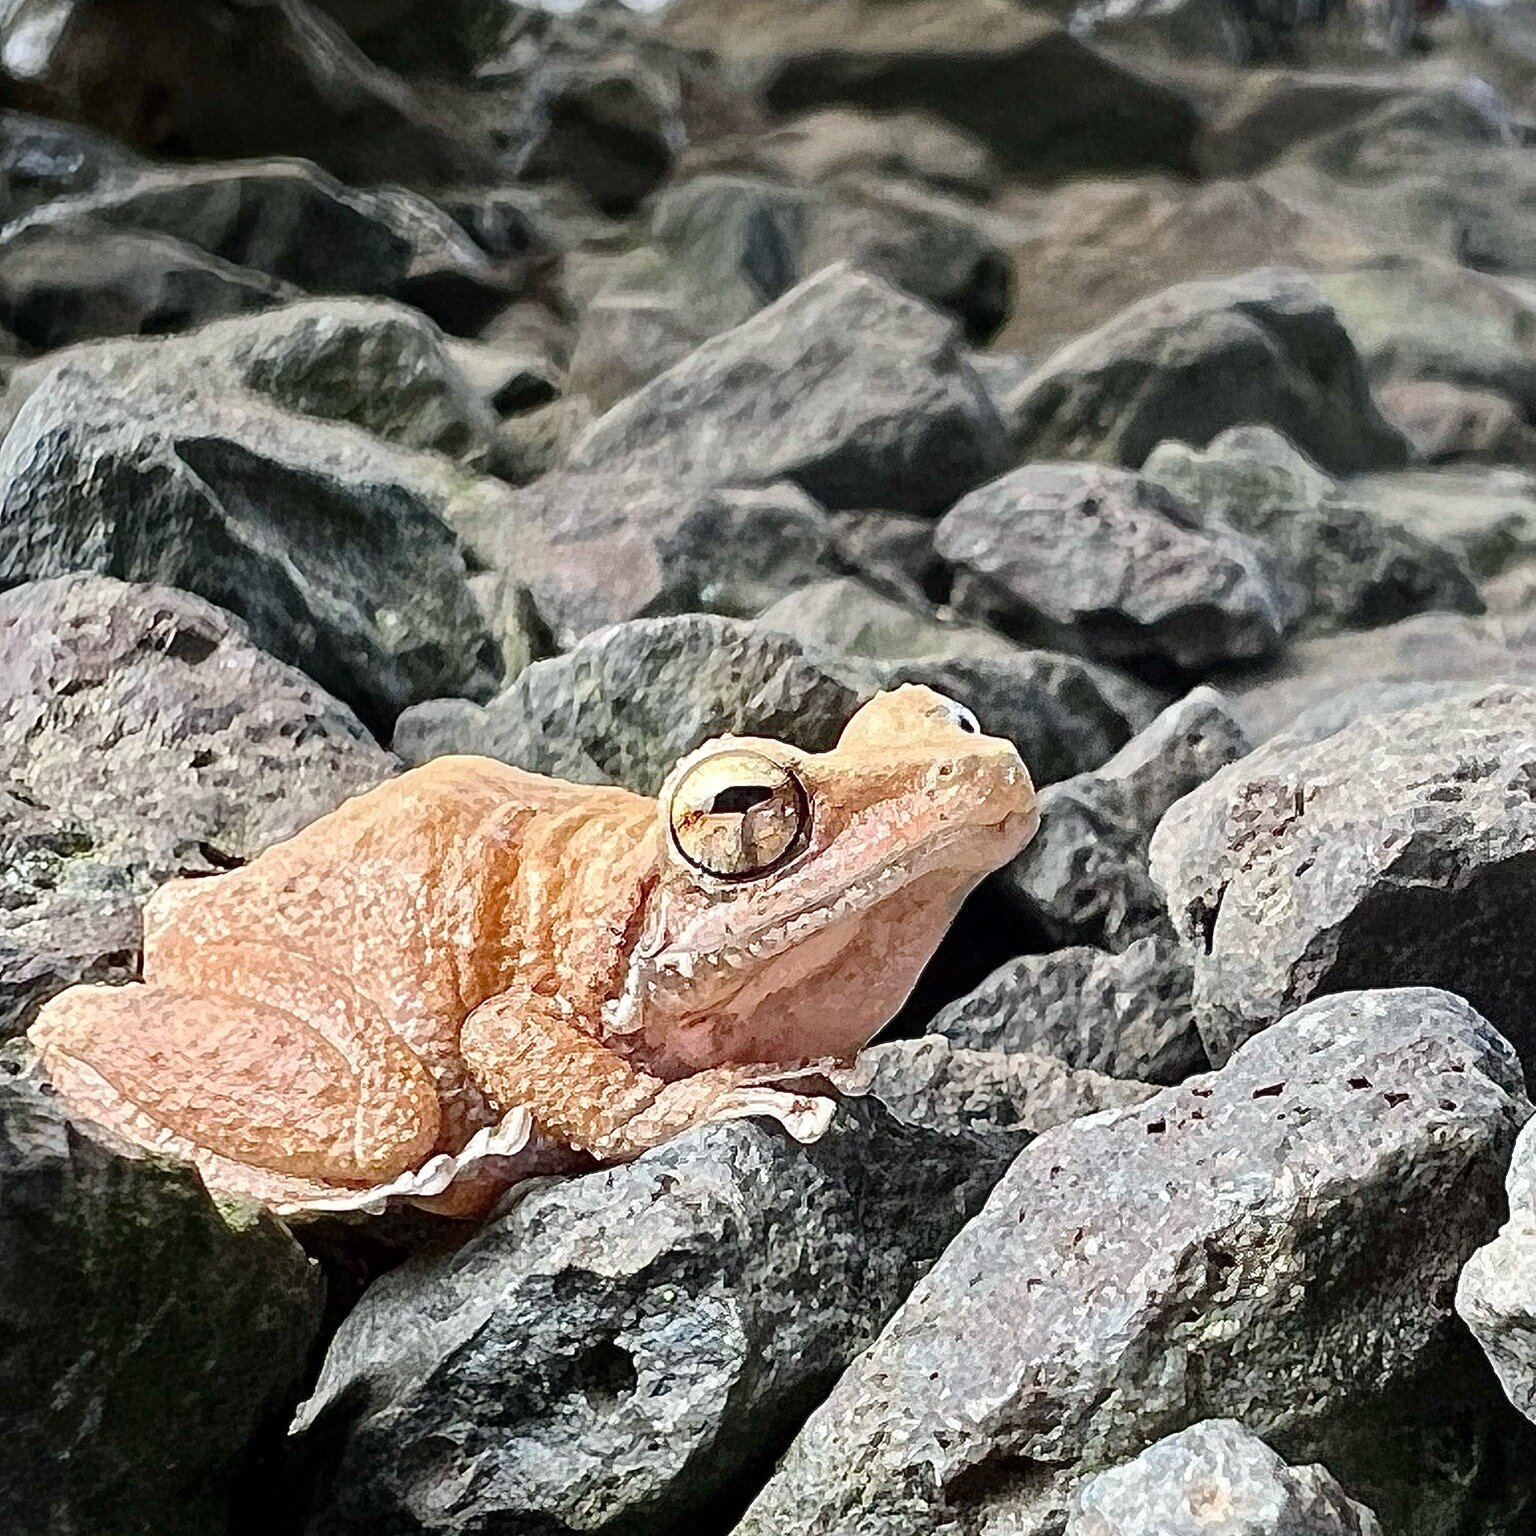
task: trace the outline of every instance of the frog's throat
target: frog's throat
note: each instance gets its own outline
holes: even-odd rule
[[[662,892],[653,935],[642,935],[631,953],[621,993],[603,1005],[602,1022],[605,1034],[627,1036],[644,1029],[646,1008],[664,995],[679,996],[695,987],[711,991],[710,982],[729,984],[731,976],[747,974],[826,929],[874,910],[929,874],[952,866],[953,840],[945,838],[928,849],[891,858],[869,872],[799,905],[787,914],[759,924],[721,944],[703,945],[689,940],[696,937],[689,929],[672,935]],[[973,878],[978,881],[987,870],[978,865]],[[968,884],[964,877],[957,875],[957,886]]]

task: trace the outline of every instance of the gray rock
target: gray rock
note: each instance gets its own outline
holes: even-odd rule
[[[1090,170],[1137,167],[1189,170],[1199,115],[1180,93],[1120,65],[1071,36],[1048,15],[1018,7],[999,8],[977,0],[938,5],[919,0],[885,3],[857,0],[790,9],[762,0],[677,0],[664,17],[665,34],[681,48],[706,52],[738,79],[758,89],[771,110],[782,115],[828,106],[923,112],[984,141],[1005,170],[1027,181],[1046,181]]]
[[[1012,472],[966,496],[944,517],[936,533],[937,552],[957,568],[952,600],[959,613],[1006,630],[1020,640],[1086,651],[1103,660],[1198,672],[1222,661],[1259,659],[1278,648],[1287,616],[1285,600],[1268,579],[1260,550],[1239,536],[1204,527],[1179,499],[1132,471],[1088,464],[1034,463]]]
[[[1441,986],[1465,996],[1507,1034],[1527,1061],[1536,1060],[1536,1037],[1528,1001],[1536,975],[1536,942],[1528,885],[1536,857],[1536,689],[1498,685],[1394,714],[1368,716],[1315,744],[1272,741],[1221,772],[1170,810],[1152,838],[1151,876],[1165,890],[1170,916],[1194,957],[1196,1016],[1213,1061],[1222,1061],[1239,1043],[1315,995],[1394,983]]]
[[[1363,366],[1338,318],[1315,283],[1297,271],[1271,267],[1237,277],[1184,283],[1142,300],[1087,335],[1068,343],[1044,362],[1001,402],[1020,454],[1032,459],[1094,459],[1138,468],[1159,442],[1173,438],[1202,447],[1231,425],[1271,425],[1320,464],[1336,474],[1399,466],[1406,461],[1407,443],[1383,418],[1371,398]]]
[[[88,0],[42,0],[0,22],[0,42],[19,65],[10,92],[19,103],[54,118],[83,122],[152,153],[217,160],[273,152],[318,160],[339,177],[361,184],[434,184],[488,177],[495,166],[489,135],[473,115],[461,110],[437,113],[402,80],[374,63],[310,0],[253,5],[220,0],[173,6],[126,3],[100,7]],[[439,0],[436,11],[451,10],[450,0]]]
[[[1317,1465],[1291,1468],[1257,1436],[1232,1419],[1206,1420],[1156,1443],[1125,1465],[1096,1474],[1077,1488],[1064,1536],[1381,1536],[1374,1514],[1348,1498],[1325,1467]]]
[[[168,235],[96,226],[84,220],[66,227],[28,226],[0,236],[0,323],[34,349],[47,350],[98,337],[160,332],[271,307],[298,291],[263,274],[232,265]]]
[[[1509,467],[1456,466],[1360,477],[1347,486],[1347,494],[1421,539],[1433,541],[1452,551],[1470,571],[1490,611],[1515,614],[1532,611],[1531,590],[1536,584],[1536,474]]]
[[[147,169],[130,178],[115,178],[88,192],[43,204],[6,228],[7,239],[39,226],[56,231],[113,229],[174,237],[236,267],[248,268],[310,292],[400,297],[414,303],[454,330],[460,320],[482,322],[509,298],[486,257],[451,219],[422,198],[395,187],[367,193],[346,188],[305,161],[273,160]]]
[[[325,420],[349,422],[404,447],[436,450],[475,465],[489,459],[498,427],[497,417],[452,357],[440,329],[418,311],[392,301],[357,299],[301,299],[256,315],[209,324],[189,335],[89,347],[42,359],[17,371],[5,406],[12,413],[61,366],[71,364],[125,384],[172,377],[178,388],[216,394],[254,393],[287,410]]]
[[[793,742],[809,750],[827,750],[867,694],[835,675],[790,637],[766,631],[750,623],[702,615],[632,621],[590,635],[564,655],[537,662],[484,708],[461,700],[439,700],[405,712],[398,725],[393,746],[404,759],[415,764],[446,753],[481,753],[532,771],[585,783],[618,784],[653,795],[678,757],[722,733],[764,735]]]
[[[1176,1084],[1209,1065],[1192,1015],[1192,968],[1172,942],[1150,938],[1138,940],[1116,954],[1081,945],[1011,960],[970,992],[941,1009],[927,1029],[970,1051],[1041,1054],[1076,1070],[1164,1085]]]
[[[110,179],[130,177],[143,167],[142,160],[118,141],[75,125],[25,113],[7,110],[0,113],[0,223],[6,223],[37,206],[56,198],[86,193]]]
[[[1025,758],[1037,787],[1097,767],[1158,712],[1159,696],[1136,682],[1078,657],[1018,647],[985,628],[945,621],[914,597],[904,602],[886,596],[855,578],[834,578],[804,586],[758,613],[759,626],[791,635],[804,645],[828,654],[848,681],[871,691],[915,682],[928,686],[971,708],[988,732],[1010,738]]]
[[[1536,466],[1536,431],[1513,401],[1496,392],[1443,382],[1408,380],[1380,385],[1376,394],[1385,415],[1409,439],[1415,463],[1426,465],[1518,465],[1528,469]]]
[[[891,1041],[868,1048],[860,1056],[858,1065],[867,1078],[867,1093],[881,1102],[898,1120],[937,1131],[1039,1135],[1057,1125],[1101,1111],[1141,1103],[1156,1092],[1149,1084],[1119,1080],[1098,1072],[1071,1067],[1054,1057],[1030,1052],[967,1048],[935,1035],[920,1039]]]
[[[1536,1126],[1528,1126],[1517,1143],[1507,1180],[1509,1218],[1495,1239],[1472,1255],[1462,1273],[1457,1290],[1457,1310],[1484,1348],[1509,1398],[1525,1417],[1536,1423]]]
[[[739,1501],[740,1480],[757,1470],[879,1327],[992,1187],[1018,1143],[1010,1136],[972,1137],[902,1126],[869,1102],[845,1101],[827,1137],[805,1148],[761,1122],[727,1123],[694,1131],[629,1165],[536,1187],[449,1258],[413,1261],[376,1282],[340,1329],[297,1427],[320,1446],[338,1445],[311,1528],[331,1532],[477,1532],[495,1528],[603,1532],[670,1529]]]
[[[1528,1105],[1514,1053],[1464,1001],[1431,990],[1346,995],[1315,1003],[1246,1045],[1223,1071],[1161,1092],[1146,1104],[1057,1127],[1022,1152],[992,1196],[813,1415],[739,1528],[740,1536],[813,1530],[826,1536],[932,1536],[959,1528],[991,1536],[1060,1532],[1074,1484],[1197,1420],[1237,1414],[1291,1460],[1321,1460],[1404,1536],[1517,1527],[1536,1441],[1509,1409],[1450,1307],[1455,1275],[1499,1219],[1501,1174]],[[1434,1463],[1450,1425],[1457,1444],[1449,1466]]]
[[[677,481],[764,483],[789,478],[830,509],[878,507],[932,514],[1003,467],[1004,429],[981,383],[963,357],[953,325],[878,279],[840,264],[820,272],[752,319],[706,343],[600,418],[574,448],[572,468],[628,470]]]
[[[496,647],[470,592],[463,554],[446,524],[462,473],[442,459],[393,447],[358,430],[281,411],[253,396],[229,398],[188,387],[172,375],[116,381],[77,362],[60,366],[24,403],[0,449],[0,587],[81,569],[182,586],[241,615],[264,650],[301,667],[377,729],[387,729],[406,704],[453,692],[486,696],[501,671]]]
[[[792,483],[744,488],[681,486],[642,475],[555,473],[507,496],[505,504],[487,503],[484,527],[459,520],[459,530],[485,565],[515,573],[559,646],[568,646],[597,629],[632,619],[698,611],[750,618],[785,593],[838,569],[832,525],[816,503]]]
[[[949,569],[933,547],[934,524],[931,519],[911,514],[902,515],[869,510],[844,511],[833,515],[839,550],[851,568],[860,572],[867,580],[884,588],[919,593],[935,601],[947,597],[950,581]]]
[[[209,1536],[230,1529],[234,1478],[248,1469],[257,1434],[273,1429],[299,1393],[319,1324],[323,1284],[283,1225],[252,1208],[218,1208],[190,1169],[116,1152],[64,1118],[54,1097],[34,1083],[0,1075],[0,1294],[5,1295],[6,1339],[0,1354],[0,1431],[7,1447],[0,1470],[6,1529],[15,1536],[52,1536],[69,1530],[114,1536],[153,1531],[158,1536]],[[261,1506],[246,1487],[238,1501],[248,1516]]]
[[[1158,876],[1148,870],[1148,849],[1155,829],[1169,807],[1248,751],[1247,738],[1221,694],[1201,687],[1170,707],[1100,768],[1051,786],[1040,795],[1041,828],[1032,842],[997,878],[1001,889],[1061,944],[1095,944],[1119,951],[1142,937],[1170,934]]]
[[[1484,604],[1464,563],[1447,544],[1401,525],[1325,473],[1270,427],[1238,427],[1221,434],[1203,452],[1178,442],[1163,443],[1149,456],[1143,472],[1211,521],[1235,528],[1268,550],[1279,585],[1299,596],[1302,632],[1376,627],[1427,609],[1480,613]]]
[[[1397,256],[1318,277],[1319,285],[1347,330],[1373,381],[1434,380],[1494,391],[1515,401],[1527,415],[1536,407],[1536,300],[1513,283],[1440,260]]]
[[[1528,622],[1444,614],[1425,614],[1371,631],[1315,637],[1295,644],[1270,668],[1233,689],[1232,704],[1254,742],[1268,740],[1310,711],[1339,710],[1341,719],[1355,718],[1363,701],[1373,710],[1379,701],[1390,703],[1397,689],[1455,689],[1457,683],[1479,686],[1494,682],[1536,682],[1536,633]],[[1422,703],[1424,694],[1400,695]]]
[[[395,759],[377,747],[350,712],[302,675],[256,649],[235,619],[194,596],[161,586],[130,586],[105,576],[77,575],[29,584],[0,596],[0,1038],[21,1031],[48,997],[79,980],[125,980],[137,971],[140,904],[159,882],[176,875],[212,874],[241,863],[394,772]]]

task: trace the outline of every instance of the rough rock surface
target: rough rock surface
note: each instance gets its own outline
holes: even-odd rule
[[[1151,1085],[1066,1065],[1057,1057],[1025,1051],[974,1050],[933,1035],[924,1038],[892,1041],[870,1047],[859,1056],[859,1068],[868,1081],[867,1091],[901,1121],[938,1130],[1039,1135],[1052,1127],[1103,1110],[1141,1103],[1156,1091]]]
[[[1290,1467],[1256,1435],[1232,1419],[1207,1420],[1158,1442],[1122,1467],[1106,1470],[1085,1481],[1076,1492],[1064,1536],[1380,1536],[1380,1527],[1371,1511],[1349,1499],[1324,1466]]]
[[[1495,1239],[1470,1257],[1458,1284],[1457,1309],[1488,1355],[1511,1401],[1529,1419],[1536,1423],[1536,1127],[1528,1126],[1517,1143],[1507,1181],[1509,1219]]]
[[[944,517],[936,533],[936,549],[957,568],[952,601],[961,614],[991,623],[1026,641],[1087,650],[1102,660],[1199,672],[1220,661],[1259,659],[1278,648],[1287,614],[1282,600],[1269,581],[1257,549],[1239,536],[1203,527],[1178,498],[1131,471],[1087,464],[1031,463],[970,493]]]
[[[1347,486],[1329,477],[1272,428],[1238,427],[1221,434],[1203,452],[1178,442],[1163,443],[1149,456],[1143,472],[1197,510],[1204,520],[1232,527],[1260,544],[1269,554],[1281,590],[1299,594],[1302,631],[1316,633],[1338,628],[1372,628],[1427,609],[1480,613],[1484,606],[1468,570],[1451,547],[1402,525],[1386,511],[1354,497]]]
[[[965,359],[953,324],[874,277],[839,263],[822,271],[747,322],[706,343],[601,417],[575,446],[572,468],[624,470],[679,481],[760,483],[792,479],[827,508],[878,508],[933,514],[1004,467],[1005,429],[980,381]]]
[[[1139,939],[1117,954],[1082,945],[1013,959],[968,993],[942,1008],[929,1024],[929,1031],[969,1051],[1047,1055],[1074,1069],[1163,1085],[1175,1084],[1209,1065],[1192,1015],[1192,969],[1175,944],[1165,939]]]
[[[1439,985],[1464,995],[1510,1037],[1526,1061],[1536,1060],[1536,1033],[1528,1004],[1536,955],[1529,882],[1536,865],[1536,690],[1500,685],[1361,720],[1314,744],[1277,739],[1223,770],[1167,813],[1151,841],[1151,875],[1166,893],[1169,913],[1194,958],[1197,1019],[1213,1060],[1222,1061],[1238,1043],[1319,994],[1377,985]]]
[[[514,573],[558,645],[568,646],[593,631],[627,620],[691,612],[714,612],[735,617],[751,617],[786,593],[841,568],[832,524],[818,505],[793,483],[741,488],[689,487],[641,475],[557,473],[545,476],[501,501],[488,503],[483,524],[459,520],[459,529],[485,564]]]
[[[1049,787],[1040,797],[1041,826],[1033,842],[997,877],[1002,889],[1058,942],[1122,949],[1138,938],[1170,933],[1159,878],[1148,871],[1148,850],[1154,832],[1167,809],[1249,750],[1246,736],[1221,694],[1202,687],[1167,709],[1101,767]]]
[[[587,783],[614,783],[652,794],[678,758],[710,738],[728,732],[779,737],[811,750],[827,750],[864,697],[790,638],[741,621],[691,615],[635,621],[598,631],[564,655],[537,662],[484,708],[461,700],[435,701],[405,712],[397,726],[394,747],[411,764],[454,752],[482,753],[533,771]]]
[[[787,8],[761,0],[682,0],[666,14],[666,34],[682,48],[707,50],[758,87],[771,109],[788,113],[831,104],[927,111],[986,140],[1003,163],[1027,176],[1046,177],[1064,170],[1132,166],[1187,167],[1198,119],[1183,99],[1078,42],[1048,17],[1020,6],[987,4],[984,0],[904,0],[894,5],[855,0]]]
[[[1273,268],[1230,279],[1186,282],[1143,300],[1050,356],[1000,402],[1021,455],[1034,459],[1090,458],[1139,468],[1157,443],[1172,438],[1203,447],[1228,427],[1247,424],[1272,425],[1335,474],[1393,467],[1406,462],[1406,442],[1386,422],[1371,398],[1363,366],[1343,327],[1314,282],[1294,270]]]
[[[46,998],[77,980],[119,980],[135,973],[140,939],[139,906],[155,885],[175,874],[209,874],[237,865],[392,773],[396,765],[349,712],[303,675],[257,650],[238,621],[194,596],[165,587],[126,585],[106,576],[76,575],[28,584],[0,597],[0,1037],[20,1031]]]
[[[1531,1436],[1505,1404],[1450,1307],[1455,1278],[1467,1255],[1498,1225],[1502,1171],[1529,1106],[1510,1047],[1462,1000],[1428,989],[1344,995],[1314,1003],[1246,1045],[1221,1073],[1194,1079],[1139,1106],[1055,1128],[1025,1149],[988,1201],[812,1417],[740,1528],[743,1536],[812,1529],[830,1536],[931,1536],[958,1528],[999,1536],[1060,1531],[1074,1484],[1198,1420],[1237,1414],[1290,1460],[1322,1460],[1397,1532],[1499,1528],[1475,1489],[1435,1483],[1432,1446],[1449,1431],[1470,1466],[1473,1444],[1528,1457]]]
[[[252,1514],[261,1506],[251,1487],[234,1494],[231,1481],[247,1467],[252,1437],[262,1430],[280,1433],[282,1416],[298,1388],[319,1328],[323,1286],[317,1272],[280,1222],[253,1209],[217,1209],[191,1170],[118,1154],[64,1118],[51,1092],[0,1070],[0,1290],[6,1298],[6,1336],[0,1348],[0,1430],[6,1445],[0,1476],[6,1530],[14,1536],[51,1536],[64,1531],[200,1536],[227,1528],[233,1496]]]
[[[0,587],[80,569],[176,584],[234,611],[246,620],[257,643],[305,670],[377,728],[386,728],[407,704],[442,693],[489,693],[501,668],[495,645],[468,587],[464,556],[441,516],[447,463],[388,446],[360,432],[280,411],[254,398],[235,400],[182,388],[174,378],[120,383],[78,363],[61,366],[25,401],[0,451]]]
[[[501,1528],[609,1532],[664,1528],[739,1502],[741,1475],[758,1471],[984,1199],[1019,1144],[1014,1136],[975,1137],[901,1125],[872,1103],[845,1100],[827,1137],[804,1148],[764,1122],[737,1122],[696,1130],[627,1166],[537,1187],[448,1259],[413,1261],[376,1283],[341,1327],[298,1425],[326,1470],[317,1528],[338,1532],[401,1530],[469,1533]]]

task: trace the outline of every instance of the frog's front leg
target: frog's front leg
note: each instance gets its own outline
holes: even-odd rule
[[[138,1141],[145,1118],[180,1142],[230,1162],[330,1184],[372,1186],[418,1166],[433,1153],[441,1128],[438,1100],[431,1074],[368,1002],[347,981],[294,956],[257,945],[226,944],[200,953],[197,978],[179,976],[175,985],[79,986],[48,1003],[30,1032],[46,1070],[68,1101],[90,1106],[92,1116]]]
[[[570,1148],[610,1162],[631,1159],[696,1125],[711,1121],[760,1115],[778,1119],[800,1140],[814,1140],[826,1128],[833,1106],[827,1098],[778,1090],[764,1084],[763,1077],[779,1075],[767,1067],[731,1067],[708,1070],[671,1083],[639,1070],[587,1031],[556,999],[516,988],[484,1002],[466,1021],[460,1039],[460,1052],[474,1080],[505,1110],[523,1104],[541,1131]]]

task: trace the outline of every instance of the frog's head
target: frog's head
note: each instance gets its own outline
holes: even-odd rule
[[[982,877],[1014,857],[1030,839],[1038,820],[1031,778],[1012,744],[983,734],[970,712],[926,688],[909,686],[875,697],[852,717],[834,750],[812,755],[772,739],[721,737],[678,762],[659,795],[662,866],[645,905],[622,993],[609,1006],[605,1023],[612,1033],[634,1035],[646,1060],[668,1076],[732,1062],[789,1064],[850,1056],[888,1022],[907,997],[966,894]]]

